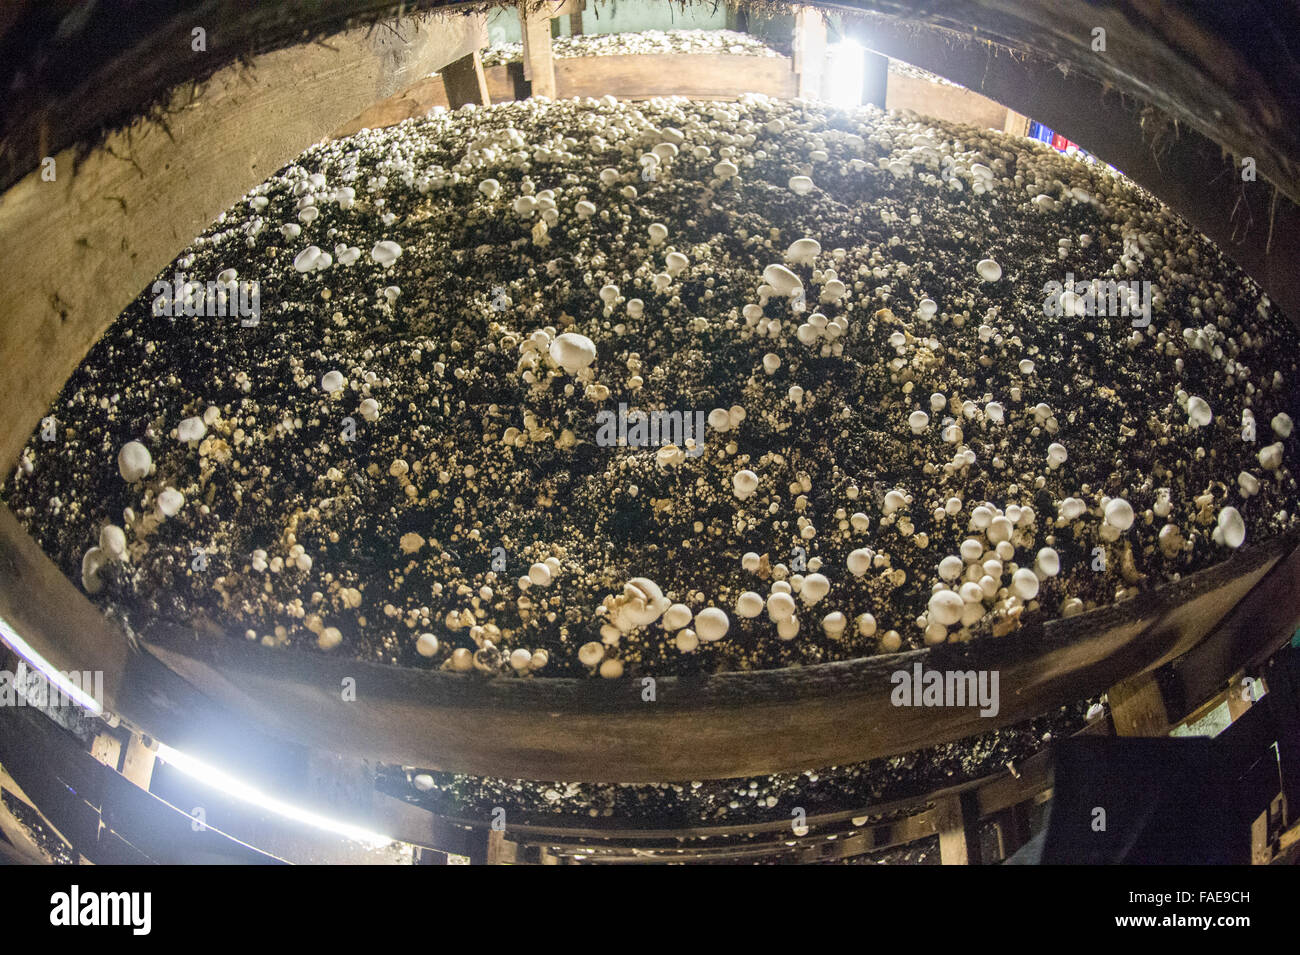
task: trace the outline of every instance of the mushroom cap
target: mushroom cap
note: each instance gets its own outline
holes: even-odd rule
[[[694,622],[694,628],[699,638],[707,642],[715,641],[725,636],[729,629],[730,623],[728,616],[724,611],[716,607],[708,607],[696,614]]]
[[[788,188],[797,195],[802,196],[810,194],[815,188],[812,178],[800,175],[789,178]]]
[[[590,365],[596,359],[596,346],[592,340],[578,333],[567,332],[558,336],[550,343],[549,354],[552,360],[566,371],[575,374]]]
[[[147,477],[152,468],[152,459],[148,448],[140,442],[132,441],[125,444],[119,451],[118,460],[119,471],[123,479],[132,483]]]
[[[797,240],[790,245],[786,252],[784,257],[786,261],[795,264],[812,265],[814,260],[822,251],[820,243],[816,239],[805,237]]]

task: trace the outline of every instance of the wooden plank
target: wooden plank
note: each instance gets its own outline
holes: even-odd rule
[[[471,103],[481,106],[489,105],[491,101],[479,51],[475,50],[470,54],[449,64],[440,72],[449,106],[455,108]]]
[[[0,359],[7,373],[0,377],[0,404],[7,410],[0,424],[0,471],[11,473],[23,446],[69,376],[112,321],[188,243],[247,190],[338,127],[341,118],[355,115],[471,51],[482,34],[481,16],[454,16],[402,20],[397,31],[354,29],[320,42],[269,53],[217,72],[197,94],[177,91],[165,127],[148,121],[113,136],[77,164],[72,149],[56,154],[56,180],[44,182],[38,169],[15,184],[0,201],[0,257],[7,271],[0,289]]]
[[[1168,735],[1169,719],[1160,688],[1154,676],[1147,673],[1118,683],[1108,691],[1108,699],[1116,735],[1123,737],[1152,737]]]
[[[788,57],[758,57],[734,54],[633,54],[615,56],[559,58],[555,60],[557,98],[614,96],[621,100],[639,100],[657,96],[680,95],[695,99],[734,99],[748,92],[789,100],[798,90]],[[374,107],[333,133],[334,138],[350,135],[362,128],[375,129],[427,114],[433,107],[450,105],[440,76],[417,84]],[[526,88],[517,82],[511,73],[522,75],[522,63],[485,66],[484,73],[489,100],[494,103],[509,102],[526,95]]]
[[[1002,129],[1006,124],[1006,107],[969,89],[937,83],[905,74],[890,74],[887,91],[886,108],[897,110],[910,110],[920,115],[951,122],[963,122],[983,128]]]
[[[561,98],[612,95],[619,99],[639,99],[661,96],[679,95],[698,99],[733,98],[748,92],[756,92],[779,98],[792,98],[797,92],[795,78],[790,69],[791,59],[784,57],[761,57],[732,54],[629,54],[616,56],[561,58],[555,61],[557,95]]]

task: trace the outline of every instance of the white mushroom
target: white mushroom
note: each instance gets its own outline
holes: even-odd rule
[[[976,270],[980,278],[986,282],[994,282],[1000,279],[1002,275],[1002,268],[996,261],[990,258],[980,260],[977,264]]]
[[[1219,512],[1217,525],[1211,536],[1214,542],[1233,549],[1239,548],[1244,543],[1246,529],[1243,517],[1235,507],[1226,506]]]
[[[371,258],[380,265],[386,267],[391,266],[402,253],[402,249],[396,242],[389,240],[381,240],[374,245],[371,252]]]
[[[1044,547],[1039,550],[1036,556],[1035,567],[1038,573],[1045,577],[1054,577],[1060,572],[1060,559],[1057,551],[1049,547]]]
[[[796,607],[795,601],[789,593],[779,591],[771,594],[767,601],[767,609],[770,619],[778,623],[791,618],[795,615]]]
[[[1257,454],[1257,458],[1263,467],[1270,470],[1275,470],[1280,469],[1283,457],[1283,446],[1282,442],[1277,442],[1261,449]]]
[[[860,548],[850,552],[846,561],[847,568],[854,577],[862,577],[870,567],[874,556],[870,549]]]
[[[932,622],[946,626],[950,626],[960,622],[964,601],[959,594],[951,590],[940,590],[931,595],[928,605],[929,618]]]
[[[805,576],[799,595],[804,604],[810,606],[814,605],[826,596],[829,592],[830,584],[828,579],[820,573],[812,573]]]
[[[1040,585],[1038,577],[1033,571],[1027,568],[1019,568],[1012,576],[1011,589],[1014,594],[1023,600],[1029,601],[1038,595]]]
[[[668,632],[675,632],[687,626],[692,621],[692,615],[689,607],[680,603],[675,603],[670,606],[661,619],[661,624]]]
[[[116,525],[108,524],[101,528],[98,540],[100,550],[104,557],[114,561],[121,561],[126,557],[127,549],[127,544],[124,531]]]
[[[182,442],[190,443],[201,440],[206,433],[207,427],[202,417],[192,416],[181,420],[177,427],[177,439]]]
[[[709,642],[718,640],[725,636],[728,631],[730,622],[728,617],[724,611],[716,607],[708,607],[696,614],[694,621],[694,628],[700,639]]]
[[[756,618],[762,611],[764,606],[764,601],[761,595],[752,591],[748,591],[741,594],[738,598],[735,605],[735,611],[741,618]]]
[[[83,589],[92,594],[98,593],[103,587],[102,581],[99,577],[99,572],[108,560],[108,556],[98,547],[91,547],[84,553],[81,568],[81,577]]]
[[[125,444],[119,451],[118,460],[119,471],[123,479],[132,483],[141,480],[150,474],[153,467],[150,451],[141,443],[134,440]]]
[[[556,364],[571,374],[576,374],[592,364],[596,357],[596,348],[594,342],[586,336],[572,332],[566,332],[556,337],[549,345],[549,355]]]
[[[766,267],[763,274],[763,281],[771,287],[776,295],[789,296],[803,289],[802,280],[782,264],[771,264]]]
[[[733,493],[739,500],[745,500],[752,496],[759,486],[759,479],[756,473],[748,469],[744,469],[733,475]]]
[[[822,628],[827,637],[834,639],[841,637],[847,626],[847,620],[844,614],[838,611],[835,611],[822,618]]]
[[[1188,398],[1187,409],[1190,424],[1197,428],[1209,425],[1213,417],[1211,407],[1204,399],[1197,396],[1192,396]]]
[[[1120,531],[1124,531],[1131,527],[1134,521],[1134,512],[1132,506],[1125,500],[1121,498],[1113,498],[1107,504],[1104,511],[1105,522],[1112,527]]]
[[[818,241],[808,237],[797,240],[790,245],[785,254],[784,259],[789,263],[811,266],[816,258],[821,252],[821,247]]]
[[[174,517],[184,505],[184,495],[173,487],[167,487],[158,494],[157,503],[159,512],[165,517]]]
[[[799,175],[790,178],[788,182],[788,188],[797,195],[802,196],[808,195],[814,190],[815,186],[811,178],[805,176]]]

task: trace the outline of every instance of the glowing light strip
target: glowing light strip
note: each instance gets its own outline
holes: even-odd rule
[[[0,638],[30,665],[38,671],[51,683],[59,689],[65,698],[72,700],[95,716],[103,714],[103,708],[100,703],[82,689],[78,687],[21,638],[4,618],[0,616]]]
[[[157,756],[183,773],[236,799],[253,804],[282,817],[336,834],[376,849],[393,844],[392,838],[297,807],[270,796],[222,771],[159,742]],[[16,633],[7,620],[0,616],[0,638],[70,699],[97,717],[104,712],[101,704],[68,679]]]
[[[158,743],[157,757],[187,775],[234,798],[260,807],[290,820],[328,831],[376,849],[385,847],[393,843],[393,839],[351,824],[331,819],[308,810],[297,807],[264,793],[255,787],[201,761],[164,744]]]

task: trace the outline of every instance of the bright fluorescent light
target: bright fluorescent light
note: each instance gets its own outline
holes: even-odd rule
[[[290,820],[325,830],[376,849],[391,845],[393,839],[351,824],[327,818],[311,811],[297,807],[263,793],[255,787],[201,761],[164,744],[158,743],[157,757],[189,776],[236,799],[253,804]]]
[[[288,819],[328,831],[376,849],[392,844],[393,839],[353,825],[328,818],[267,795],[258,789],[165,744],[159,742],[157,756],[183,773],[234,798],[253,804]],[[4,618],[0,616],[0,638],[69,698],[96,716],[104,713],[100,703],[73,683],[21,638]]]
[[[99,701],[76,685],[63,673],[59,671],[20,637],[3,617],[0,617],[0,637],[20,656],[38,671],[68,699],[72,700],[95,716],[102,715],[103,709]]]
[[[861,106],[865,70],[863,47],[852,39],[845,39],[828,47],[827,100],[833,105],[844,108]]]

